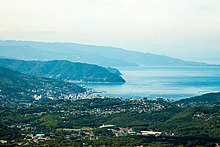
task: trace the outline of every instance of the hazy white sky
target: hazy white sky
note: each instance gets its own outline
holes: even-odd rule
[[[220,63],[220,0],[0,0],[0,39],[32,40],[41,41],[67,41],[86,44],[107,45],[125,48],[127,49],[168,55],[185,59],[205,61],[212,63]]]

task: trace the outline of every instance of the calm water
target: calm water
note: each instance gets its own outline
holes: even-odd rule
[[[125,84],[118,85],[106,84],[88,84],[85,86],[93,88],[96,90],[102,90],[107,92],[103,95],[116,96],[130,98],[134,97],[136,98],[145,97],[152,98],[159,97],[170,98],[174,98],[179,99],[202,94],[209,92],[213,92],[220,91],[220,67],[216,67],[158,67],[136,68],[121,68],[120,70],[122,73],[123,78],[127,81]]]

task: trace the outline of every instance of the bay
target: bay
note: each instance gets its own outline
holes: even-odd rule
[[[126,80],[126,84],[86,84],[86,86],[94,89],[98,91],[104,91],[107,93],[101,93],[101,95],[118,97],[131,98],[141,98],[145,97],[150,98],[161,97],[168,98],[181,99],[194,96],[199,95],[210,92],[215,92],[220,91],[220,66],[200,66],[170,67],[161,67],[155,66],[157,67],[140,67],[136,68],[132,67],[126,68],[119,68],[119,69],[123,75],[121,76]]]

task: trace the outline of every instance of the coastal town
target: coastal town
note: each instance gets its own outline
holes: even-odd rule
[[[45,104],[40,103],[24,104],[16,108],[20,112],[21,110],[21,117],[30,118],[40,118],[41,127],[45,126],[56,125],[62,123],[59,127],[55,127],[51,132],[50,129],[45,131],[38,128],[39,126],[34,123],[27,123],[23,122],[17,123],[12,123],[7,125],[8,128],[18,130],[20,134],[18,134],[20,137],[19,141],[14,139],[10,140],[0,140],[1,143],[4,144],[11,143],[16,141],[20,145],[28,145],[32,143],[36,143],[44,141],[53,141],[57,139],[61,135],[65,141],[72,141],[78,139],[97,140],[104,135],[107,134],[111,137],[132,136],[130,135],[145,136],[151,136],[158,137],[162,135],[169,136],[173,136],[175,133],[167,132],[169,133],[150,129],[146,130],[146,129],[136,131],[131,127],[120,126],[113,123],[111,124],[96,124],[95,126],[87,125],[89,126],[83,125],[73,126],[68,124],[68,120],[73,117],[84,117],[88,116],[97,117],[108,117],[114,115],[125,113],[136,113],[140,114],[145,113],[149,113],[165,109],[170,106],[159,103],[160,102],[155,101],[149,101],[145,99],[126,99],[122,100],[117,98],[108,98],[101,96],[98,98],[92,98],[91,96],[86,98],[80,99],[79,97],[74,99],[65,98],[61,100],[54,100],[49,103]],[[56,115],[60,121],[58,124],[55,119],[56,118],[50,117]],[[33,111],[29,109],[32,107],[38,108],[38,110]],[[22,108],[28,110],[26,111],[22,111]],[[41,99],[35,99],[38,101]]]
[[[103,134],[109,133],[109,136],[114,137],[131,136],[129,135],[136,136],[134,135],[141,136],[151,137],[170,136],[174,136],[174,133],[168,132],[170,133],[164,132],[160,132],[151,130],[136,132],[131,128],[126,128],[118,127],[114,125],[106,125],[104,124],[96,128],[87,127],[77,128],[79,129],[67,128],[57,128],[57,132],[59,132],[63,134],[63,139],[66,141],[74,141],[77,137],[77,139],[88,140],[98,140],[101,136],[102,138]],[[22,126],[16,126],[19,128],[24,132],[20,135],[22,139],[19,140],[18,145],[29,145],[33,143],[38,143],[44,141],[52,141],[56,140],[58,136],[54,133],[31,133],[30,130],[34,128],[27,124]],[[9,140],[0,140],[1,145],[2,144],[7,144]],[[15,140],[10,140],[10,142],[15,142]]]
[[[122,146],[125,142],[131,146],[145,146],[157,142],[172,145],[180,144],[180,145],[197,140],[196,132],[202,129],[206,132],[210,131],[217,139],[213,137],[211,142],[217,142],[219,133],[217,128],[220,121],[218,103],[213,98],[213,102],[207,103],[207,97],[218,97],[218,93],[204,96],[204,101],[197,101],[193,98],[178,101],[174,99],[160,97],[150,98],[145,97],[141,98],[135,97],[131,98],[107,96],[106,92],[101,90],[96,90],[82,86],[78,86],[73,83],[68,83],[50,79],[41,79],[34,80],[30,77],[21,75],[20,83],[15,82],[12,86],[6,79],[1,85],[9,84],[8,88],[0,89],[0,97],[2,100],[0,103],[1,120],[0,131],[1,135],[0,140],[0,145],[23,146],[43,146],[60,144],[60,146],[112,146],[113,144],[117,146]],[[24,88],[18,85],[28,81],[29,84],[24,85]],[[192,132],[187,131],[189,126],[194,128]],[[14,73],[12,75],[16,82],[18,79],[14,78]],[[199,134],[198,136],[202,136],[205,134]],[[192,124],[188,125],[189,120]],[[211,139],[207,137],[206,140]]]
[[[118,143],[123,144],[123,141],[134,140],[130,143],[132,146],[139,145],[148,145],[148,142],[159,142],[171,145],[178,144],[184,144],[188,141],[191,142],[197,138],[180,137],[189,131],[178,129],[177,126],[183,126],[188,123],[178,119],[189,119],[194,123],[193,126],[198,127],[198,123],[202,124],[201,128],[208,123],[217,128],[220,120],[218,106],[207,107],[184,107],[180,102],[180,105],[171,99],[165,99],[160,97],[152,99],[142,98],[125,99],[125,98],[108,97],[99,95],[99,97],[93,93],[94,98],[77,98],[49,99],[49,101],[42,102],[42,98],[30,103],[24,103],[7,105],[3,104],[0,107],[2,125],[0,129],[4,136],[0,138],[0,145],[29,146],[33,145],[40,146],[46,144],[52,145],[61,143],[61,146],[86,146],[93,145],[102,146],[104,145],[109,146],[113,143]],[[213,130],[215,137],[219,134]],[[211,142],[218,142],[214,138]],[[144,142],[139,142],[140,139]],[[190,133],[194,135],[194,132]]]

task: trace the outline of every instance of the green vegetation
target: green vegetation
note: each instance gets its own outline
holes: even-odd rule
[[[214,104],[212,105],[219,104],[220,104],[220,92],[216,93],[209,93],[199,96],[197,96],[185,99],[180,100],[176,102],[177,104],[186,106],[187,105],[203,105],[208,104],[206,105]]]
[[[69,99],[70,96],[77,95],[86,90],[74,84],[47,78],[41,78],[30,76],[1,67],[0,68],[0,133],[0,145],[16,146],[20,145],[35,146],[121,146],[214,146],[220,143],[220,112],[219,93],[212,93],[175,102],[159,101],[150,101],[146,99],[130,99],[108,98],[78,99]],[[143,131],[149,131],[154,134],[144,134]]]
[[[104,82],[123,83],[126,81],[120,76],[120,72],[116,69],[108,68],[109,69],[99,66],[90,64],[82,63],[75,63],[68,61],[64,60],[42,61],[26,61],[20,60],[4,59],[0,59],[0,66],[26,74],[34,76],[46,77],[61,80],[68,81],[89,82]]]
[[[1,67],[0,68],[0,104],[9,103],[15,103],[28,102],[32,102],[35,100],[39,100],[46,101],[50,99],[62,99],[66,96],[67,96],[83,92],[85,92],[85,89],[77,85],[76,84],[63,82],[52,79],[46,78],[41,78],[30,76]]]
[[[6,131],[8,135],[1,134],[0,138],[9,142],[9,145],[11,139],[25,143],[39,145],[47,144],[50,145],[60,144],[61,146],[74,145],[87,145],[100,146],[104,145],[109,146],[122,146],[126,144],[127,146],[142,145],[162,146],[187,145],[202,145],[200,146],[213,145],[220,142],[220,105],[210,106],[192,106],[180,107],[173,104],[163,102],[149,101],[141,99],[132,100],[130,99],[118,99],[106,98],[102,99],[98,98],[96,99],[85,99],[72,101],[62,100],[43,102],[45,103],[36,102],[31,105],[2,105],[0,108],[1,120],[0,122],[2,130]],[[27,139],[28,134],[38,134],[41,133],[45,134],[49,141],[34,141],[33,143],[29,142],[25,139],[21,139],[21,134],[25,134]],[[151,130],[162,132],[161,136],[157,137],[151,136],[141,136],[140,131]],[[129,135],[126,131],[121,134],[117,135],[119,128],[128,128],[135,132],[135,135]],[[98,128],[103,124],[110,124],[114,125],[110,130],[107,128]],[[36,137],[32,137],[32,140],[37,140]],[[18,136],[14,136],[16,132]]]

